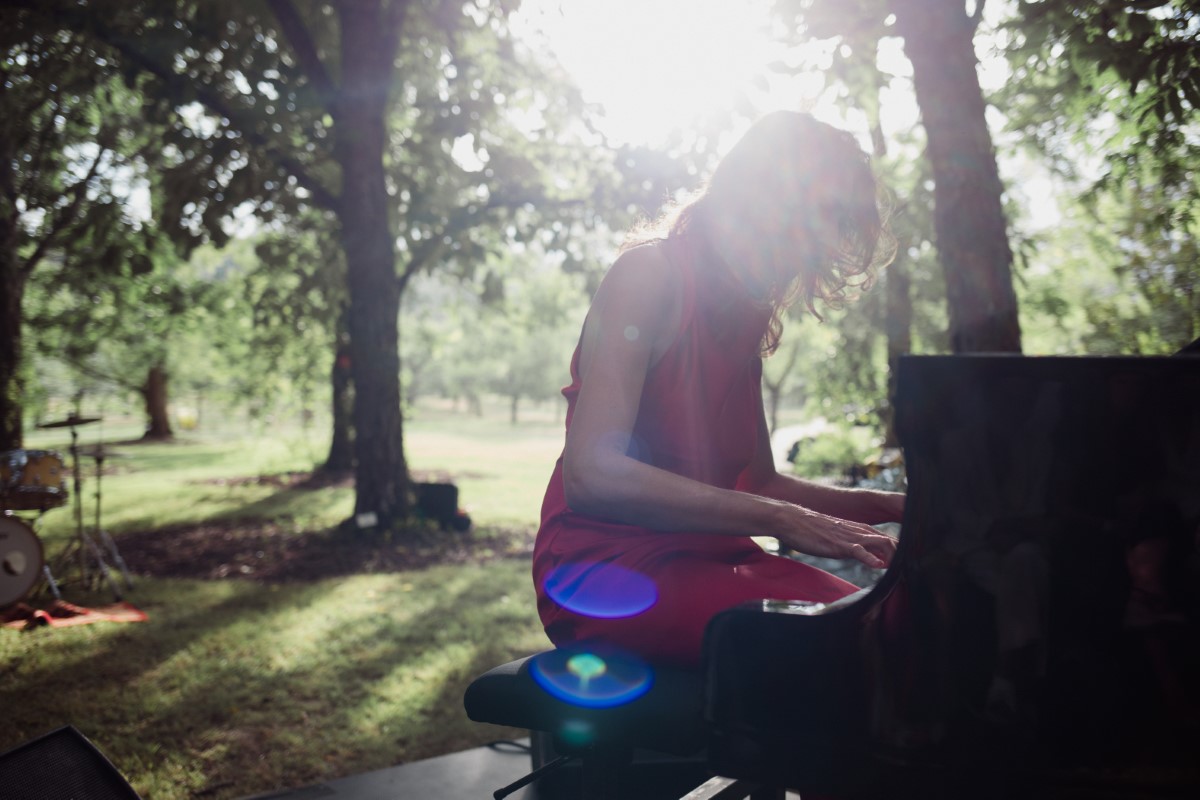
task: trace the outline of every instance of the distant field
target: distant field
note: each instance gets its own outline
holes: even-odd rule
[[[199,518],[245,514],[262,517],[285,515],[312,526],[336,524],[353,512],[353,490],[344,487],[319,494],[281,493],[270,484],[244,485],[236,479],[309,471],[327,455],[328,430],[317,422],[305,427],[291,421],[233,429],[229,424],[177,432],[176,442],[139,444],[140,426],[130,419],[106,420],[77,428],[82,450],[106,442],[111,452],[101,479],[103,525],[114,533],[182,523]],[[515,427],[508,421],[506,408],[488,406],[482,418],[431,403],[413,410],[405,425],[405,445],[410,469],[418,478],[449,479],[460,486],[460,502],[478,524],[535,525],[545,484],[562,445],[563,427],[550,408],[531,408]],[[24,447],[57,451],[70,466],[68,429],[28,430]],[[53,509],[43,517],[43,533],[52,541],[75,525],[69,509]],[[85,510],[90,520],[95,508],[95,461],[83,458]]]

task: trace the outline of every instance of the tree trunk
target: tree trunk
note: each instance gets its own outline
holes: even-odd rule
[[[886,310],[885,317],[888,368],[887,405],[883,411],[884,433],[884,447],[899,447],[900,443],[895,428],[895,394],[899,360],[901,356],[911,352],[912,303],[910,287],[911,283],[906,252],[899,248],[896,257],[884,273]]]
[[[764,364],[762,383],[767,401],[767,416],[770,433],[778,429],[778,415],[785,386],[798,361],[799,350],[797,346],[793,344],[787,347],[788,351],[787,358],[782,368],[778,370],[777,376],[773,381],[769,376]],[[778,350],[771,358],[779,358]]]
[[[14,148],[10,139],[0,139],[0,451],[21,448],[23,440],[22,420],[24,389],[21,375],[23,302],[26,274],[21,268],[17,250],[19,217],[18,210],[12,203],[16,196]]]
[[[147,427],[143,439],[170,439],[173,435],[167,410],[168,402],[168,376],[162,364],[155,364],[149,368],[146,381],[142,388],[142,393],[147,421]]]
[[[951,346],[954,352],[1020,352],[1020,330],[1012,278],[1012,258],[1001,200],[1002,190],[986,116],[973,45],[975,22],[966,14],[964,0],[891,0],[897,27],[904,39],[905,52],[912,63],[915,90],[928,140],[928,152],[935,185],[935,229],[939,257],[946,279]]]
[[[520,394],[510,395],[510,424],[514,426],[518,424]]]
[[[354,397],[356,517],[362,521],[372,516],[383,528],[408,517],[408,473],[403,451],[400,397],[398,316],[400,293],[395,269],[394,242],[388,212],[390,206],[385,182],[384,153],[386,141],[385,111],[394,71],[391,54],[385,51],[380,3],[360,0],[336,4],[341,24],[341,92],[335,104],[336,157],[342,172],[342,186],[338,214],[347,263],[350,300],[349,326]]]
[[[900,357],[911,352],[912,337],[911,333],[912,323],[911,277],[909,273],[907,258],[907,242],[897,239],[895,257],[883,274],[885,295],[885,313],[884,324],[888,371],[885,403],[880,412],[884,436],[883,447],[888,448],[900,447],[900,443],[895,427],[895,404],[898,369]],[[880,106],[880,87],[876,82],[873,86],[874,95],[869,113],[873,155],[876,160],[881,161],[887,156],[887,142],[878,110]],[[894,227],[892,233],[896,235]]]
[[[884,327],[887,356],[887,394],[878,412],[884,435],[884,447],[898,447],[898,440],[894,427],[894,409],[896,378],[899,357],[911,351],[911,327],[912,313],[910,291],[910,278],[905,260],[906,248],[898,240],[896,256],[883,274],[885,301]],[[863,94],[861,106],[868,118],[873,158],[880,163],[887,157],[887,139],[884,132],[880,112],[883,77],[878,68],[878,41],[871,28],[851,32],[846,36],[855,54],[861,54],[862,66],[871,77],[861,88]]]
[[[332,437],[328,457],[320,469],[327,472],[348,472],[354,468],[353,446],[353,388],[351,371],[352,361],[349,343],[345,341],[338,344],[333,365],[331,369]]]
[[[18,265],[16,255],[10,247],[11,239],[4,228],[11,220],[0,221],[0,451],[21,448],[23,439],[22,421],[24,389],[21,371],[22,341],[22,303],[24,291],[25,277]]]

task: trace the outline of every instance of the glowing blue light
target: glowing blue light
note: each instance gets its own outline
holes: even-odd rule
[[[607,708],[629,703],[645,694],[653,684],[653,672],[649,666],[634,657],[611,655],[603,656],[590,652],[575,652],[564,650],[556,650],[540,654],[533,659],[530,666],[530,674],[538,685],[553,697],[573,705],[589,708]]]
[[[576,747],[584,747],[592,743],[595,738],[594,726],[589,722],[582,720],[566,720],[559,729],[558,734],[567,743]]]
[[[644,612],[657,602],[658,596],[654,582],[646,576],[616,565],[600,563],[596,564],[566,564],[551,572],[544,584],[546,595],[567,610],[585,616],[606,619],[625,618]]]

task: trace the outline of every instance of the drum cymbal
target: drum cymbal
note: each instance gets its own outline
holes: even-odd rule
[[[100,421],[102,417],[83,417],[74,415],[67,418],[47,423],[37,424],[38,429],[46,429],[66,427],[73,427],[92,423]]]

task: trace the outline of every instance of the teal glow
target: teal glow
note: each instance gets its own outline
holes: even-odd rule
[[[567,670],[585,683],[591,679],[603,675],[607,670],[607,665],[600,657],[590,653],[582,653],[567,659]]]

